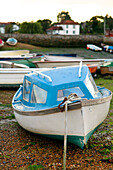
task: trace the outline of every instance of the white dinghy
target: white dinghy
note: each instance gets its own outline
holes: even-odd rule
[[[53,69],[40,72],[32,72],[24,76],[23,86],[21,86],[14,96],[12,101],[12,105],[16,119],[21,126],[25,129],[31,132],[44,135],[48,137],[59,139],[64,139],[65,131],[65,110],[64,112],[65,101],[68,102],[67,107],[67,141],[75,144],[82,148],[85,146],[88,140],[101,123],[103,122],[107,115],[109,110],[110,103],[111,97],[112,99],[112,94],[109,90],[105,88],[97,87],[89,70],[87,66],[81,64],[80,66],[73,66],[58,68],[53,68]]]

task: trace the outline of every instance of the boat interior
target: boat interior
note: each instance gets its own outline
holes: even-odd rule
[[[0,68],[29,68],[29,67],[23,64],[18,64],[7,61],[0,61]]]

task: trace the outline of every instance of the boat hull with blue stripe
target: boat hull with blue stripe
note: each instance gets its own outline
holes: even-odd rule
[[[87,66],[80,65],[80,67],[77,66],[69,67],[56,68],[41,72],[41,73],[36,72],[32,72],[26,75],[25,75],[23,84],[16,93],[13,99],[12,104],[15,116],[19,124],[25,129],[31,132],[39,134],[58,139],[63,139],[65,134],[65,111],[64,106],[66,101],[67,103],[67,138],[68,142],[74,143],[83,149],[86,144],[88,140],[101,123],[103,122],[107,115],[109,110],[110,103],[111,97],[112,99],[112,94],[109,90],[105,88],[97,87]],[[64,98],[66,100],[64,103]]]

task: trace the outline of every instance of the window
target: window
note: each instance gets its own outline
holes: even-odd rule
[[[96,85],[92,77],[91,73],[88,74],[90,75],[87,75],[85,82],[86,85],[93,97],[97,97],[96,96],[98,92],[98,90]]]
[[[73,34],[75,34],[75,31],[73,31]]]
[[[68,28],[68,25],[66,25],[66,28]]]
[[[47,90],[46,92],[45,90],[41,88],[36,85],[33,85],[32,93],[31,98],[31,103],[42,103],[42,104],[46,103],[47,94]]]
[[[66,30],[66,34],[68,34],[68,30]]]
[[[73,28],[75,28],[75,25],[73,25]]]
[[[79,97],[85,96],[84,95],[80,88],[78,87],[74,87],[66,89],[58,90],[57,99],[57,101],[60,101],[64,99],[64,97],[68,97],[69,95],[73,93],[77,94],[78,98]]]
[[[23,98],[25,101],[29,101],[29,97],[30,91],[31,82],[29,82],[29,81],[25,79],[23,90]]]

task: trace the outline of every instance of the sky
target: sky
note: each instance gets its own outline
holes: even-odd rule
[[[52,21],[53,22],[57,22],[57,15],[63,11],[68,12],[72,19],[73,20],[80,23],[82,22],[89,21],[92,17],[97,15],[102,16],[100,15],[104,16],[107,14],[113,17],[113,0],[2,0],[0,6],[0,22],[17,22],[21,23],[25,21],[30,22],[32,21],[35,22],[38,20],[48,19]]]

